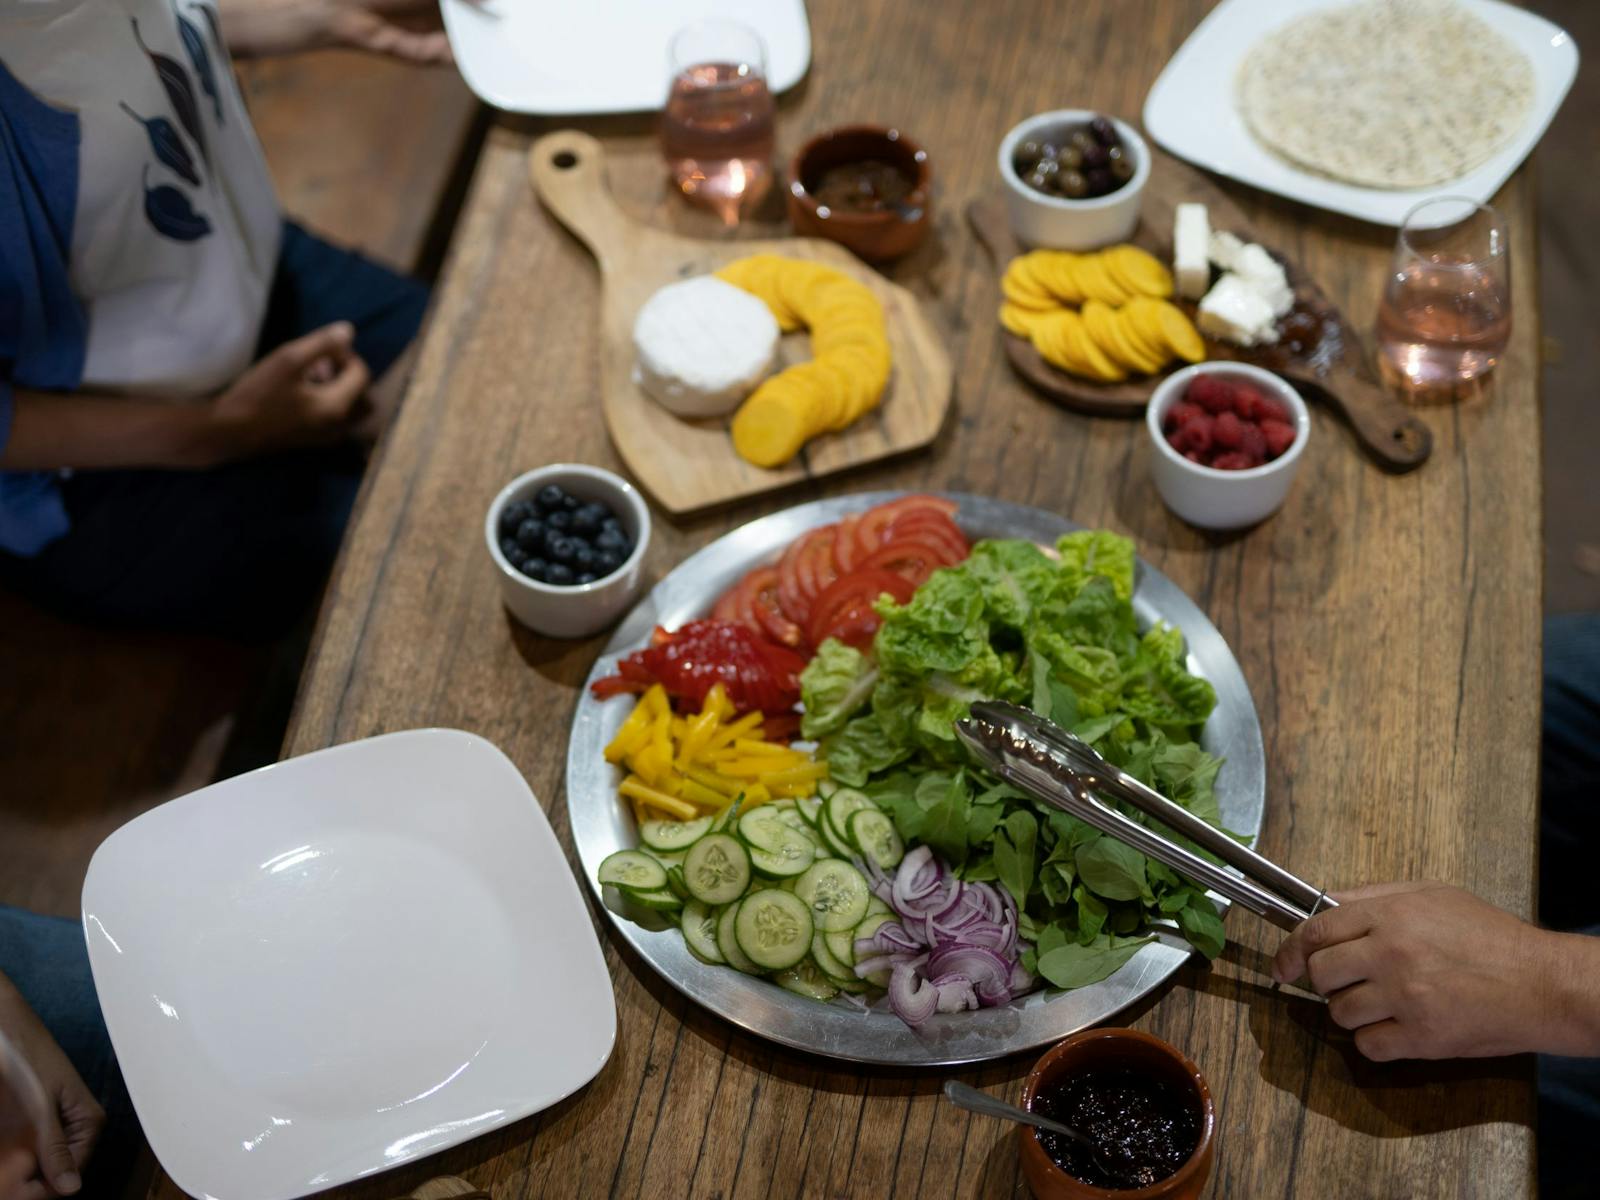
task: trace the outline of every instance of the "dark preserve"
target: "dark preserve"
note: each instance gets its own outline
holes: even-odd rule
[[[868,160],[838,164],[821,169],[813,179],[804,181],[806,188],[820,205],[835,211],[868,213],[895,209],[905,202],[914,188],[914,181],[895,165],[878,160]]]
[[[1202,1111],[1191,1089],[1123,1067],[1082,1071],[1042,1085],[1032,1100],[1031,1110],[1081,1131],[1098,1149],[1098,1155],[1092,1155],[1075,1140],[1044,1130],[1035,1131],[1041,1146],[1059,1167],[1090,1186],[1114,1189],[1134,1189],[1152,1185],[1174,1174],[1192,1155],[1201,1137]]]

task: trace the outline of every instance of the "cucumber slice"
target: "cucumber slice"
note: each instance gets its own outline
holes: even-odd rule
[[[750,859],[745,847],[731,835],[710,833],[704,836],[691,847],[686,857],[684,871],[687,888],[693,897],[710,906],[729,903],[741,896],[749,886],[751,874]]]
[[[716,933],[716,942],[727,964],[744,973],[755,975],[763,974],[762,969],[749,958],[738,945],[735,926],[739,904],[735,903],[727,906],[720,911],[717,918]]]
[[[898,918],[891,912],[887,911],[887,906],[883,906],[886,911],[880,912],[872,912],[869,905],[868,914],[851,934],[852,948],[855,940],[871,937],[880,925]],[[878,988],[888,988],[892,972],[886,968],[863,977],[865,982]]]
[[[751,893],[740,903],[734,926],[737,942],[748,958],[764,970],[781,970],[795,966],[805,957],[810,948],[814,931],[811,915],[805,903],[792,894],[776,889],[767,889]]]
[[[824,813],[828,823],[841,842],[855,849],[849,838],[849,819],[857,811],[869,810],[878,811],[875,803],[862,793],[853,789],[840,787],[824,803]]]
[[[828,779],[818,780],[816,789],[816,793],[819,800],[825,801],[834,791],[838,790],[839,785]]]
[[[598,871],[599,883],[611,884],[632,892],[649,892],[665,888],[667,882],[666,869],[652,857],[638,851],[626,850],[613,853],[603,860]]]
[[[703,960],[715,964],[723,963],[727,960],[719,947],[716,936],[717,928],[717,917],[697,900],[690,900],[684,906],[679,923],[690,950]]]
[[[904,845],[889,817],[879,809],[855,811],[849,818],[850,839],[868,862],[884,872],[892,871],[904,857]]]
[[[848,930],[822,934],[828,951],[844,966],[851,969],[852,976],[855,959],[854,948],[855,930]],[[821,960],[819,955],[819,965]]]
[[[772,805],[764,805],[752,809],[740,816],[737,823],[737,834],[748,846],[759,849],[772,850],[782,843],[791,832]]]
[[[736,819],[742,806],[743,797],[741,793],[735,800],[713,817],[709,832],[716,833],[724,832]]]
[[[790,828],[809,836],[814,836],[814,825],[809,822],[794,808],[790,808],[779,813],[777,819]]]
[[[685,852],[681,851],[675,852],[669,852],[654,850],[647,847],[641,847],[641,851],[657,861],[665,868],[669,870],[674,866],[681,866],[685,857]]]
[[[796,800],[785,797],[772,801],[766,806],[777,812],[782,812],[792,810],[796,807]]]
[[[892,909],[874,893],[869,900],[867,915],[869,916],[880,913],[895,916]]]
[[[648,909],[660,911],[675,911],[681,907],[683,902],[676,893],[666,888],[648,891],[632,891],[624,892],[628,900]]]
[[[829,856],[849,860],[857,854],[855,848],[849,844],[848,840],[842,837],[834,830],[824,814],[819,820],[817,827],[817,836],[829,852]]]
[[[815,798],[806,798],[798,801],[796,807],[798,812],[810,826],[815,826],[819,819],[822,807],[822,800]]]
[[[874,985],[864,980],[857,978],[853,978],[847,981],[839,980],[834,981],[840,992],[856,994],[868,993],[873,990]],[[876,985],[880,987],[886,987],[886,985]]]
[[[813,840],[798,832],[781,825],[779,827],[787,836],[770,850],[753,847],[749,850],[752,865],[757,872],[769,878],[784,879],[799,876],[816,861],[816,845]]]
[[[839,990],[835,984],[827,978],[813,962],[805,960],[792,969],[786,970],[774,976],[774,981],[786,990],[810,999],[821,1001],[830,1000]]]
[[[669,853],[685,850],[711,829],[712,818],[704,817],[688,821],[664,820],[649,820],[642,823],[639,831],[640,841],[646,849]]]
[[[825,941],[829,935],[817,931],[813,936],[811,946],[811,955],[818,968],[835,984],[850,984],[855,982],[852,969],[833,954]]]
[[[837,932],[854,928],[865,915],[870,892],[866,879],[848,862],[838,859],[828,859],[815,863],[797,880],[795,894],[810,907],[814,923],[825,932]]]
[[[687,887],[685,874],[681,865],[673,865],[667,868],[667,886],[682,902],[692,898]]]

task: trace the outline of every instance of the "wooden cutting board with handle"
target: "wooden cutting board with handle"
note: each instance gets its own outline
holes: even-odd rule
[[[600,355],[603,412],[611,439],[636,480],[671,514],[688,514],[925,447],[937,437],[950,403],[954,374],[941,337],[911,293],[877,274],[841,247],[825,240],[793,238],[715,242],[685,237],[638,223],[617,206],[606,185],[603,147],[594,137],[565,129],[541,137],[530,149],[529,167],[533,186],[544,205],[594,253],[602,278]],[[632,330],[637,311],[660,286],[714,271],[731,261],[758,252],[821,261],[867,284],[884,306],[893,359],[893,374],[881,404],[846,430],[813,439],[790,464],[770,471],[739,458],[728,434],[729,417],[695,422],[679,418],[655,402],[636,384]],[[808,357],[804,335],[788,335],[779,353],[784,366]]]
[[[1278,346],[1247,348],[1207,337],[1208,358],[1243,361],[1275,372],[1307,397],[1327,403],[1346,420],[1363,449],[1383,469],[1399,474],[1418,468],[1431,454],[1432,432],[1413,412],[1386,392],[1366,358],[1360,338],[1321,289],[1297,264],[1267,246],[1285,267],[1297,304],[1287,317],[1314,334],[1304,344],[1287,342]],[[1172,255],[1171,235],[1176,204],[1188,201],[1206,203],[1212,229],[1227,230],[1247,241],[1255,241],[1244,213],[1205,177],[1182,163],[1165,160],[1151,174],[1143,202],[1143,220],[1131,241],[1170,264]],[[1044,360],[1028,340],[1001,329],[1000,334],[1013,369],[1041,393],[1065,406],[1099,415],[1140,415],[1163,374],[1110,385],[1065,373]],[[968,208],[969,224],[990,253],[1000,273],[1022,249],[1011,232],[1003,197],[997,194],[974,201]],[[1193,318],[1195,304],[1179,298],[1176,302]]]

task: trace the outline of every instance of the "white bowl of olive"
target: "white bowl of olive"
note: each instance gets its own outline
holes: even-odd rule
[[[1129,239],[1138,224],[1142,194],[1150,172],[1150,150],[1138,132],[1121,120],[1091,110],[1062,109],[1031,116],[1011,129],[1000,144],[998,164],[1005,191],[1011,227],[1018,239],[1028,246],[1084,251]]]

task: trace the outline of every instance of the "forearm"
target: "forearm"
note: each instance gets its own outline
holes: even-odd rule
[[[1546,1017],[1533,1032],[1529,1049],[1544,1053],[1583,1057],[1600,1057],[1600,937],[1540,931],[1536,950],[1544,993],[1542,1006]]]
[[[329,27],[329,6],[326,0],[219,0],[219,15],[224,39],[231,54],[241,58],[291,53],[330,44]]]
[[[171,404],[152,400],[73,393],[42,393],[19,389],[13,394],[14,409],[9,438],[0,448],[0,470],[147,468],[197,469],[212,466],[225,458],[224,433],[210,404]]]

